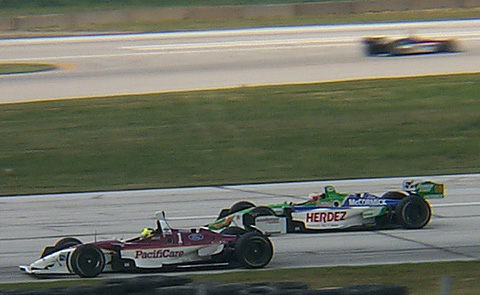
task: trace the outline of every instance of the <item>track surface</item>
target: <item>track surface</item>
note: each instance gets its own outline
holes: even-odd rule
[[[456,21],[361,25],[318,26],[172,33],[55,38],[0,40],[0,62],[47,62],[61,64],[64,70],[44,73],[0,76],[0,102],[7,102],[56,98],[107,95],[125,93],[152,92],[186,89],[198,89],[274,83],[306,82],[386,76],[420,75],[440,73],[480,71],[480,20]],[[374,35],[384,35],[392,37],[406,36],[412,33],[424,37],[458,37],[463,53],[420,56],[368,58],[363,53],[362,37]]]
[[[93,241],[95,232],[98,239],[130,237],[137,235],[143,228],[154,226],[154,211],[165,210],[170,223],[174,227],[187,228],[205,224],[214,219],[222,208],[227,208],[239,200],[250,200],[257,204],[266,204],[291,200],[297,201],[306,199],[309,193],[321,191],[324,185],[333,184],[342,192],[359,192],[366,191],[379,194],[386,191],[399,189],[403,178],[375,179],[231,186],[140,191],[13,197],[0,198],[0,212],[3,220],[0,227],[0,282],[26,281],[35,279],[20,272],[16,266],[29,263],[36,259],[44,246],[52,244],[61,237],[72,234],[85,242]],[[405,230],[401,229],[377,231],[329,232],[310,234],[292,234],[273,237],[275,256],[268,268],[274,268],[395,263],[429,261],[469,260],[480,259],[480,200],[478,196],[480,189],[480,175],[469,175],[420,177],[424,180],[434,180],[446,183],[447,195],[446,199],[432,200],[434,218],[426,228],[419,230]],[[102,277],[110,277],[114,274],[103,274]]]

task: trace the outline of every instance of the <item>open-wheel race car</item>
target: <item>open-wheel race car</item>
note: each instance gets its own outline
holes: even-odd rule
[[[392,39],[385,37],[366,37],[363,41],[365,48],[365,52],[367,56],[388,55],[407,55],[418,54],[439,53],[446,52],[444,53],[458,52],[459,50],[458,42],[453,39],[434,39],[422,38],[414,36],[410,36],[404,38]]]
[[[206,226],[210,229],[222,232],[242,232],[254,230],[267,234],[304,232],[351,229],[379,229],[396,228],[419,229],[424,227],[430,222],[432,215],[432,210],[427,198],[445,198],[445,188],[444,184],[430,181],[420,182],[404,181],[402,191],[389,191],[380,196],[367,193],[340,193],[332,186],[325,186],[323,194],[311,194],[309,200],[299,203],[286,202],[264,206],[256,206],[252,203],[247,201],[241,201],[234,204],[231,208],[222,210],[215,221]]]
[[[157,212],[157,229],[145,228],[141,235],[127,240],[113,240],[97,241],[84,244],[75,238],[69,237],[61,239],[53,246],[45,247],[40,258],[27,266],[20,266],[20,269],[29,274],[40,275],[67,274],[76,274],[81,277],[95,277],[103,272],[129,272],[141,270],[153,270],[165,268],[172,266],[179,267],[222,265],[234,267],[255,268],[261,268],[267,265],[273,257],[273,246],[269,238],[259,232],[253,231],[240,234],[222,234],[203,228],[186,230],[178,229],[173,229],[167,224],[164,212]]]

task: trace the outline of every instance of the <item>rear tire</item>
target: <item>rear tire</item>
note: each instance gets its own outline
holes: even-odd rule
[[[94,245],[90,244],[86,244],[76,248],[72,254],[70,259],[70,263],[71,267],[75,274],[81,277],[88,278],[95,277],[102,272],[105,266],[105,258],[103,252],[99,248]]]
[[[267,265],[271,260],[273,256],[273,246],[270,240],[264,235],[254,231],[252,231],[240,236],[235,246],[235,254],[237,261],[242,267],[249,268],[261,268]]]
[[[428,224],[431,218],[431,207],[422,197],[418,196],[408,196],[400,201],[395,210],[397,220],[404,228],[411,229],[418,229],[422,228]]]

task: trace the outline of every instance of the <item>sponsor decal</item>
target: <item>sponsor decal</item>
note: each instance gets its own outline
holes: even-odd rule
[[[434,184],[432,183],[422,183],[418,185],[417,188],[419,192],[429,192],[434,188]]]
[[[348,200],[348,205],[351,206],[380,206],[387,205],[386,201],[385,199],[375,198],[353,198],[349,199]]]
[[[213,229],[219,229],[229,226],[233,219],[233,215],[232,217],[231,215],[226,217],[225,217],[222,222],[222,219],[221,219],[209,227],[211,227]]]
[[[258,220],[256,221],[260,221],[268,224],[278,224],[280,223],[280,219],[276,217],[260,217],[256,219]]]
[[[315,204],[319,207],[331,207],[332,205],[332,203],[330,202],[317,202],[317,204]]]
[[[331,211],[327,212],[319,212],[307,213],[306,216],[306,222],[329,223],[334,222],[343,221],[346,219],[347,211]]]
[[[204,239],[204,236],[201,234],[197,233],[193,233],[188,236],[189,241],[190,240],[195,241],[199,241]]]
[[[147,259],[154,258],[164,258],[179,257],[183,256],[184,252],[185,251],[176,251],[168,249],[161,249],[157,250],[148,251],[136,250],[135,253],[135,258]]]

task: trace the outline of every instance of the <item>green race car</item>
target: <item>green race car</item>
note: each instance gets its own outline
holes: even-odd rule
[[[304,202],[298,203],[287,202],[262,206],[255,206],[252,202],[242,201],[235,203],[230,209],[223,209],[215,221],[207,225],[209,229],[226,233],[239,233],[251,230],[257,230],[265,234],[309,232],[328,230],[357,229],[377,229],[401,227],[411,229],[417,229],[422,228],[430,222],[432,215],[432,210],[427,198],[445,198],[445,184],[431,181],[418,182],[410,181],[403,181],[402,191],[389,191],[380,196],[367,193],[340,193],[332,186],[325,186],[323,193],[310,195],[310,199]]]

